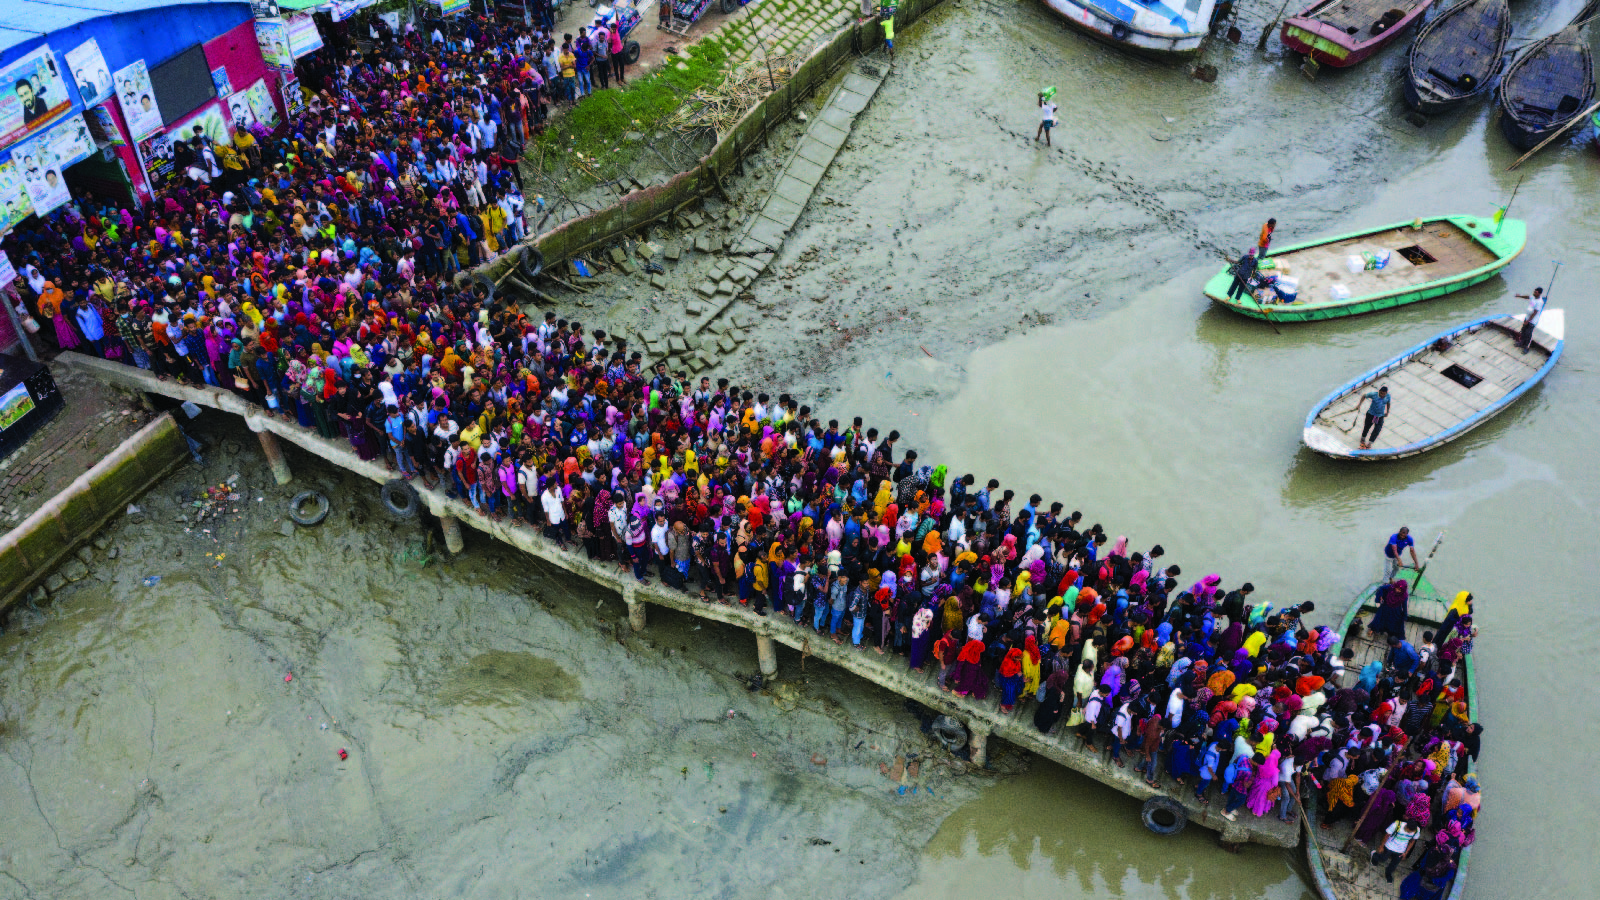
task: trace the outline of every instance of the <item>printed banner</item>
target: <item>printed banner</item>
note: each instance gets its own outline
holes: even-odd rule
[[[17,274],[7,254],[2,250],[0,250],[0,289],[3,289],[11,284],[16,278]]]
[[[287,115],[290,120],[294,121],[304,113],[305,109],[304,95],[296,78],[290,77],[284,79],[281,85],[282,94]]]
[[[28,197],[19,171],[13,162],[0,163],[0,234],[13,228],[33,212],[32,204]]]
[[[233,92],[230,79],[225,65],[211,70],[211,76],[216,90],[217,96],[224,97]]]
[[[170,136],[165,133],[161,133],[137,141],[137,150],[145,170],[152,191],[160,190],[169,184],[176,175],[173,144]]]
[[[280,13],[280,9],[276,0],[250,0],[253,16],[258,19],[276,18]]]
[[[71,200],[64,177],[66,168],[88,157],[97,150],[83,116],[77,115],[12,147],[12,160],[20,169],[27,194],[35,212],[42,216]]]
[[[117,127],[113,116],[108,104],[102,104],[86,110],[85,117],[93,137],[97,144],[104,144],[110,146],[121,146],[126,143]]]
[[[435,0],[440,8],[440,12],[442,16],[450,16],[469,10],[469,0]]]
[[[130,134],[136,141],[163,129],[163,120],[155,99],[145,62],[141,59],[115,72],[118,100]]]
[[[35,403],[28,391],[25,383],[17,385],[0,396],[0,430],[6,429],[17,423],[35,408]]]
[[[70,109],[73,104],[62,74],[49,47],[45,44],[0,71],[0,146],[11,144],[47,126]]]
[[[288,44],[294,58],[298,59],[322,48],[323,42],[312,15],[307,14],[287,17],[286,22],[287,26]]]
[[[66,63],[75,80],[82,104],[87,108],[103,102],[112,95],[113,83],[110,71],[96,40],[92,38],[65,54]]]
[[[235,132],[259,124],[271,129],[278,125],[279,117],[263,78],[258,80],[248,88],[228,97],[229,118]]]
[[[287,24],[279,19],[265,19],[254,22],[257,40],[262,52],[263,58],[267,65],[283,71],[293,71],[294,58],[290,49]]]

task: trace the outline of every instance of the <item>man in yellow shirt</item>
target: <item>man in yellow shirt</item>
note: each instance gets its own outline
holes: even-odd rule
[[[569,39],[562,45],[558,60],[562,89],[562,99],[570,103],[575,102],[576,78],[576,58]]]

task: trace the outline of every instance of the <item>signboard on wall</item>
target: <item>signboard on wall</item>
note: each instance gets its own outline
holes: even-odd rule
[[[19,171],[13,162],[0,163],[0,234],[9,230],[33,213],[32,204],[28,197]]]
[[[0,146],[8,145],[47,126],[71,109],[72,103],[63,74],[49,46],[43,45],[0,70]]]
[[[114,76],[118,100],[131,136],[137,140],[149,136],[163,127],[163,117],[157,104],[144,59],[140,59],[117,71]]]
[[[96,40],[92,38],[66,53],[66,63],[72,74],[78,89],[81,101],[86,108],[100,103],[109,98],[112,92],[113,84],[110,71]]]
[[[27,194],[35,212],[42,215],[68,202],[70,197],[65,180],[65,169],[89,156],[97,150],[83,116],[79,115],[62,121],[51,128],[11,147],[12,160],[19,168]]]
[[[287,17],[285,21],[287,26],[288,44],[294,58],[299,59],[323,47],[323,42],[313,16],[308,14]]]

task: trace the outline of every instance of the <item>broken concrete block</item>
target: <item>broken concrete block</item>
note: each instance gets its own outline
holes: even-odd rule
[[[741,265],[732,270],[731,277],[741,286],[748,286],[756,278],[757,273],[745,266]]]
[[[732,353],[737,347],[736,343],[727,335],[725,334],[718,339],[717,347],[725,353]]]
[[[669,352],[677,354],[685,352],[688,348],[685,339],[679,335],[674,335],[668,338],[668,346]]]
[[[648,260],[658,254],[662,253],[663,249],[660,244],[652,242],[644,242],[638,245],[637,252],[639,256]]]
[[[716,291],[720,293],[731,295],[735,293],[736,286],[732,280],[724,278],[716,287]]]
[[[645,350],[652,356],[658,356],[663,355],[666,351],[666,343],[659,341],[649,341],[645,342]]]
[[[669,261],[679,261],[681,254],[680,249],[676,246],[668,246],[663,252],[664,257]]]
[[[708,253],[713,250],[714,245],[710,237],[703,234],[696,237],[694,241],[694,248],[697,252]]]
[[[669,339],[671,334],[681,335],[685,333],[687,329],[686,323],[682,321],[675,321],[668,326],[669,335]]]
[[[690,301],[686,304],[685,311],[686,315],[698,317],[702,315],[705,311],[704,306],[700,301]]]
[[[705,281],[696,287],[696,292],[708,298],[714,295],[717,291],[717,285],[710,281]]]
[[[698,356],[691,356],[685,362],[686,367],[693,373],[697,374],[706,369],[710,365]]]
[[[623,272],[630,275],[638,272],[638,267],[630,260],[625,258],[618,264],[618,268]]]
[[[627,253],[620,247],[613,247],[609,252],[609,257],[614,264],[622,264],[627,258]]]
[[[689,223],[691,227],[699,227],[704,223],[704,218],[700,213],[692,211],[684,214],[683,218]]]
[[[723,336],[738,343],[743,343],[747,338],[741,330],[737,329],[729,329]]]
[[[655,274],[650,277],[650,283],[652,287],[659,289],[665,289],[668,283],[666,277],[660,274]]]
[[[724,260],[720,260],[712,266],[708,273],[708,277],[713,281],[720,281],[729,271],[731,267],[729,263]]]

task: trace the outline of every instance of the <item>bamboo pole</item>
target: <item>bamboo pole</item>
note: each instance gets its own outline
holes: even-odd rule
[[[1348,853],[1350,846],[1355,840],[1355,836],[1370,814],[1379,792],[1374,792],[1368,801],[1361,815],[1352,827],[1350,835],[1341,847],[1341,852]],[[1385,773],[1384,777],[1380,782],[1380,791],[1387,785],[1395,770],[1400,763],[1402,754],[1397,752],[1396,757]]]
[[[1264,51],[1271,35],[1277,28],[1279,22],[1287,10],[1290,0],[1286,0],[1272,21],[1263,31],[1258,42],[1257,48],[1258,52]]]

